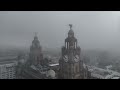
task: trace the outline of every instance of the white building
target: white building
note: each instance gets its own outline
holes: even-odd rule
[[[88,66],[89,71],[91,72],[91,76],[95,78],[102,79],[120,79],[120,73],[109,69],[110,68],[104,69],[93,66]],[[110,65],[109,67],[111,67]]]
[[[2,61],[0,57],[0,79],[15,79],[16,77],[16,68],[17,62],[15,58],[7,58],[9,59],[5,58],[3,59],[2,57]]]

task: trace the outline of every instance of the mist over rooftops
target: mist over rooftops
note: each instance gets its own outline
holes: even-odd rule
[[[0,46],[5,46],[5,45],[9,46],[18,47],[24,47],[28,49],[30,46],[34,37],[34,32],[38,32],[38,38],[42,47],[51,48],[62,48],[60,47],[64,45],[64,40],[67,36],[67,34],[69,30],[69,25],[67,24],[72,23],[73,25],[73,30],[77,39],[78,39],[78,44],[83,50],[86,49],[92,49],[107,50],[116,52],[120,52],[119,45],[120,47],[120,40],[119,42],[120,34],[120,12],[118,11],[83,11],[56,11],[29,11],[25,12],[21,11],[0,11]]]

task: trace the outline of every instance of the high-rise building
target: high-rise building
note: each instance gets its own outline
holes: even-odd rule
[[[52,71],[54,70],[50,70],[50,68],[46,65],[44,65],[44,61],[45,59],[43,57],[42,51],[39,40],[38,39],[37,35],[35,35],[33,42],[32,40],[32,45],[30,46],[30,50],[29,57],[25,65],[24,66],[20,66],[20,68],[23,67],[25,67],[21,69],[19,75],[21,76],[17,76],[23,79],[41,79],[54,78],[52,77],[56,75],[53,75],[56,73]]]
[[[30,48],[29,59],[29,64],[31,65],[35,65],[36,66],[42,64],[43,58],[42,49],[40,45],[40,43],[38,39],[37,35],[35,35],[34,40],[33,39],[32,44]]]
[[[74,35],[74,33],[72,29],[72,24],[69,24],[70,28],[69,33],[68,31],[68,36],[65,40],[65,46],[62,47],[62,55],[59,61],[60,70],[59,73],[59,78],[64,79],[87,79],[89,75],[89,72],[87,71],[87,67],[84,66],[86,65],[84,65],[82,60],[80,59],[80,55],[81,49],[77,44],[77,40]]]

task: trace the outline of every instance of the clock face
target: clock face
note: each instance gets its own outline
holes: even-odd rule
[[[66,54],[63,58],[66,63],[68,60],[68,56]]]
[[[79,60],[79,56],[77,55],[76,54],[74,58],[75,62],[78,62]]]

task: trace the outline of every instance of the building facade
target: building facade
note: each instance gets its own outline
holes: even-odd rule
[[[69,23],[70,29],[68,33],[68,36],[65,40],[65,46],[62,47],[62,55],[59,61],[60,70],[59,71],[59,78],[64,79],[87,79],[89,76],[89,72],[88,72],[86,67],[84,67],[83,62],[80,58],[80,55],[81,49],[77,44],[77,40],[74,35],[74,33],[72,29],[72,25],[70,24]]]
[[[9,60],[4,60],[0,61],[0,79],[16,79],[16,71],[17,61],[13,60],[11,60],[7,59]]]
[[[29,65],[33,65],[37,66],[42,64],[43,62],[42,63],[43,59],[42,48],[41,49],[40,43],[36,34],[33,41],[32,40],[32,45],[30,47],[29,59],[28,63],[29,61]]]
[[[53,71],[49,70],[51,69],[46,65],[43,64],[45,64],[44,60],[46,59],[43,58],[42,49],[40,45],[40,43],[37,36],[35,35],[33,42],[32,40],[32,45],[30,46],[30,50],[29,57],[27,61],[24,65],[20,65],[20,67],[18,67],[23,69],[20,69],[20,71],[18,73],[19,78],[26,79],[47,79],[52,78],[54,77],[50,77],[55,75],[52,75],[53,74]],[[23,68],[21,67],[25,67]],[[52,73],[51,75],[51,72],[52,72]]]

